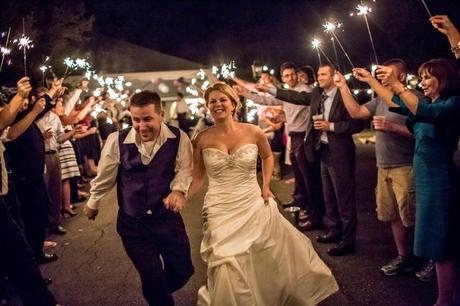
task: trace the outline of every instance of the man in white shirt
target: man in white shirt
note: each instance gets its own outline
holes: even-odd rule
[[[59,145],[73,136],[73,132],[65,133],[60,119],[54,112],[50,111],[41,118],[36,123],[43,135],[45,147],[45,171],[44,175],[46,187],[49,195],[49,231],[52,233],[62,235],[68,232],[61,226],[62,216],[61,212],[62,206],[61,170],[59,155]]]
[[[178,120],[179,128],[184,132],[188,133],[189,126],[189,122],[187,118],[189,112],[189,108],[184,98],[184,95],[180,92],[177,93],[178,100],[175,102],[174,107],[174,114],[173,118]]]
[[[134,127],[110,134],[103,149],[98,169],[98,174],[91,184],[91,195],[84,209],[88,218],[94,219],[98,212],[98,207],[104,196],[116,185],[119,207],[117,227],[126,251],[140,275],[145,299],[152,305],[175,305],[171,294],[186,283],[194,271],[190,256],[190,247],[183,222],[179,212],[185,205],[185,199],[192,177],[192,146],[188,137],[184,132],[163,123],[164,114],[159,94],[149,91],[143,91],[132,96],[129,106]]]

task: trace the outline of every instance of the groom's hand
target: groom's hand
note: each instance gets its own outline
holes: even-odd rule
[[[97,208],[96,210],[91,208],[86,205],[83,208],[83,210],[85,214],[88,218],[90,220],[95,220],[96,217],[98,213],[98,212]]]
[[[166,208],[175,212],[180,212],[185,206],[186,201],[183,192],[177,190],[173,190],[163,201]]]

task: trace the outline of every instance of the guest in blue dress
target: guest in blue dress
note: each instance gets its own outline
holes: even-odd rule
[[[460,253],[455,234],[459,230],[460,216],[459,198],[457,190],[459,173],[453,162],[453,155],[460,137],[460,76],[458,68],[455,62],[447,59],[433,59],[423,64],[419,69],[419,74],[425,98],[420,99],[392,76],[391,68],[383,66],[377,66],[377,78],[381,80],[382,85],[366,71],[360,68],[354,69],[355,76],[359,79],[368,83],[389,106],[391,110],[408,116],[408,125],[414,135],[416,143],[413,165],[416,190],[416,213],[414,254],[421,257],[432,259],[436,262],[436,266],[438,281],[438,299],[435,305],[453,305],[454,286],[457,276],[456,267]]]

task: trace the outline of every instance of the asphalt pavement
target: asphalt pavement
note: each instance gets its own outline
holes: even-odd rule
[[[147,305],[142,296],[138,274],[125,253],[115,228],[117,208],[115,191],[108,195],[96,221],[89,221],[82,215],[82,202],[77,210],[80,215],[65,220],[64,224],[68,231],[66,235],[49,237],[58,242],[58,246],[52,250],[60,256],[58,261],[42,266],[44,276],[53,278],[50,288],[60,303],[70,306],[99,305]],[[340,286],[340,291],[320,304],[324,306],[341,305],[398,305],[402,306],[431,305],[435,303],[436,289],[435,283],[424,283],[417,280],[413,274],[390,277],[382,275],[378,269],[396,255],[389,226],[376,220],[374,193],[376,174],[373,144],[358,144],[356,177],[357,181],[358,234],[356,254],[340,257],[331,257],[325,252],[330,245],[317,244],[313,239],[322,231],[313,231],[305,234],[313,240],[314,247],[333,272]],[[205,191],[203,189],[193,200],[182,213],[191,244],[192,258],[196,272],[184,288],[180,290],[174,295],[177,306],[187,306],[196,305],[196,292],[206,281],[206,268],[199,254],[201,236],[201,208]],[[273,181],[272,189],[281,202],[289,201],[293,186],[282,181]]]

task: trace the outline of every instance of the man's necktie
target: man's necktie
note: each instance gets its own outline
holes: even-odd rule
[[[324,103],[328,97],[328,95],[327,95],[323,92],[321,96],[320,103],[319,114],[322,114],[323,116],[323,120],[326,120],[325,113],[325,108]],[[315,149],[317,150],[320,148],[321,144],[321,134],[320,132],[315,134],[315,140],[314,145],[315,143]]]
[[[325,115],[325,106],[324,106],[326,99],[327,101],[328,95],[323,92],[321,96],[320,103],[320,111],[323,115],[324,117]],[[326,119],[325,117],[324,120]]]

